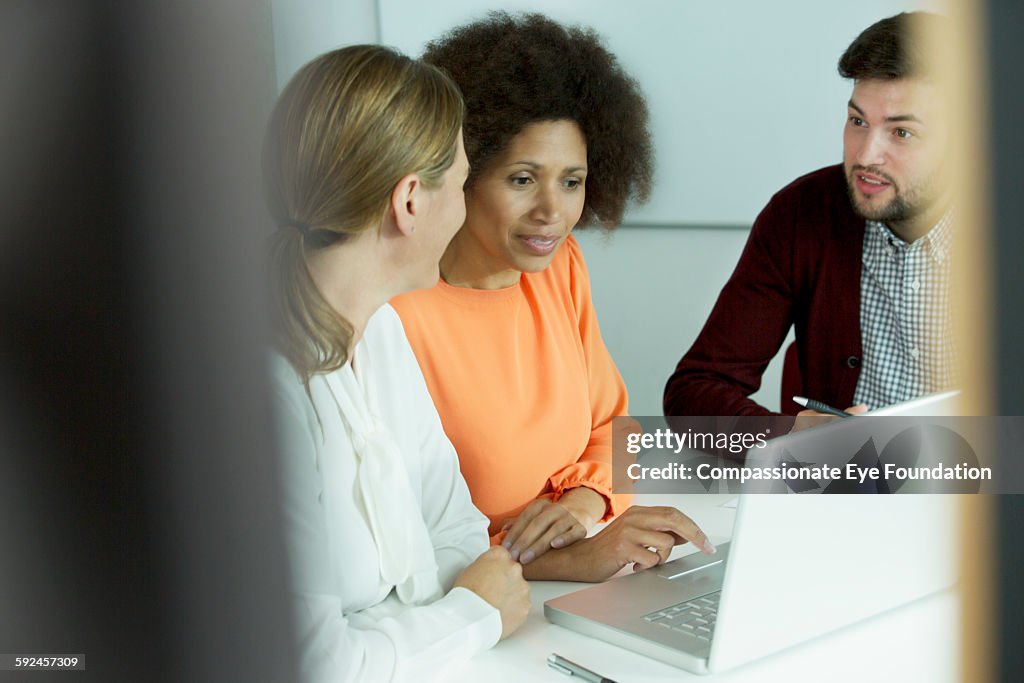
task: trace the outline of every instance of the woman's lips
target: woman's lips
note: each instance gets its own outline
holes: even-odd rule
[[[544,256],[550,254],[559,244],[560,238],[556,236],[532,235],[520,235],[516,238],[525,246],[527,250],[538,256]]]

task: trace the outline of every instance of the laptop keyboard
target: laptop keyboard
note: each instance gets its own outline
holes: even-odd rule
[[[696,638],[702,641],[709,642],[714,630],[717,617],[720,595],[720,591],[699,598],[681,603],[652,612],[642,618],[647,621]]]

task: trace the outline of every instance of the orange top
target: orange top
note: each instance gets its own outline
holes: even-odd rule
[[[628,414],[626,388],[601,338],[591,296],[589,278],[579,245],[571,235],[544,272],[523,274],[517,284],[497,291],[455,287],[440,280],[434,288],[402,295],[391,302],[400,315],[447,434],[454,445],[474,503],[491,521],[492,542],[504,519],[516,516],[532,500],[542,497],[557,500],[565,490],[586,485],[606,497],[606,519],[622,511],[630,503],[630,496],[612,496],[612,417]]]

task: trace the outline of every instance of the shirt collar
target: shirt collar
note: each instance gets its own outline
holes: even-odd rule
[[[881,244],[885,246],[888,253],[894,257],[897,251],[907,251],[918,246],[926,250],[937,263],[942,263],[948,258],[952,245],[952,227],[954,210],[951,206],[933,227],[919,240],[913,244],[909,244],[896,235],[887,225],[881,222],[870,220],[866,221],[867,230],[880,237]]]

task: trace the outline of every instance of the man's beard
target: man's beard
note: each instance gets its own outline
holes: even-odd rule
[[[906,192],[902,192],[900,187],[891,176],[868,167],[854,166],[846,175],[847,189],[851,204],[857,214],[866,219],[887,224],[900,223],[915,218],[924,213],[938,201],[939,195],[935,176],[930,177],[923,183],[913,186]],[[883,206],[863,206],[863,198],[855,186],[855,177],[858,172],[870,173],[883,179],[894,189],[894,197]]]

